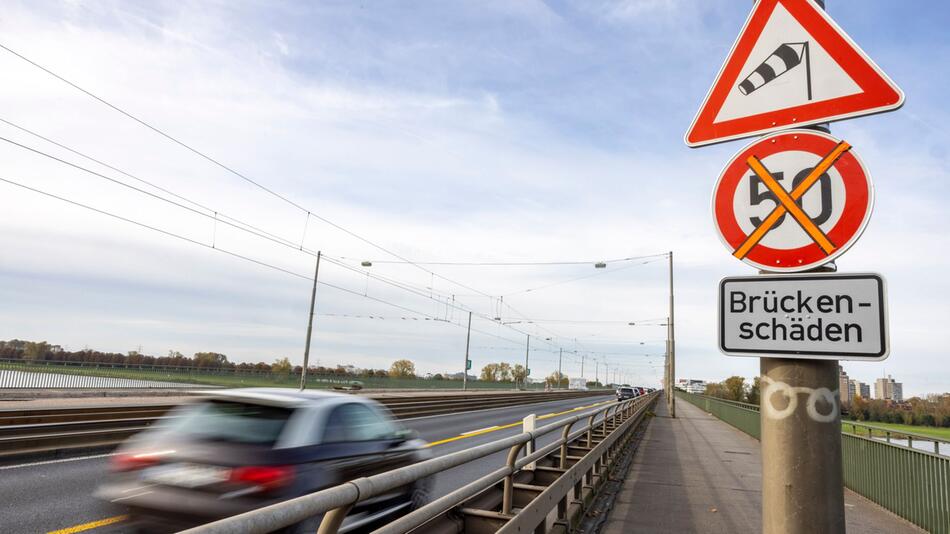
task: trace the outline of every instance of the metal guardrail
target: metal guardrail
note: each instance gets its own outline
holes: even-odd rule
[[[919,442],[932,442],[934,446],[934,454],[940,455],[940,444],[950,445],[950,440],[924,434],[892,429],[875,425],[851,421],[843,421],[842,424],[844,428],[851,427],[853,435],[861,435],[858,431],[859,428],[867,432],[867,437],[874,439],[874,433],[883,435],[886,443],[892,443],[892,439],[907,439],[908,442],[907,447],[912,448],[915,440]],[[905,445],[898,443],[899,447]]]
[[[409,532],[421,527],[434,532],[433,522],[454,509],[461,518],[450,531],[477,532],[549,532],[548,526],[567,532],[575,525],[606,477],[607,471],[659,393],[653,393],[641,398],[625,401],[570,417],[535,430],[347,483],[184,531],[188,534],[247,533],[266,533],[321,515],[319,534],[335,534],[349,510],[354,504],[466,463],[506,450],[508,454],[505,465],[458,489],[376,530],[373,534],[393,534]],[[533,452],[526,452],[526,447],[539,438],[560,431],[560,438]],[[498,502],[482,498],[486,492],[501,485]],[[527,484],[516,477],[527,473],[531,477]],[[572,431],[575,424],[587,420],[584,426]]]
[[[72,449],[104,448],[116,445],[136,433],[161,420],[174,404],[155,405],[121,405],[75,408],[58,408],[23,410],[0,410],[0,459],[5,457],[66,452]],[[388,407],[394,416],[401,419],[436,415],[593,396],[603,396],[606,392],[592,391],[582,392],[564,391],[547,393],[535,392],[400,396],[369,396]]]
[[[903,518],[935,534],[950,534],[950,458],[918,449],[845,432],[843,428],[842,437],[843,469],[845,486]],[[760,439],[760,426],[758,406],[678,391],[678,396],[756,438]],[[885,430],[884,428],[846,421],[842,424]],[[946,441],[920,434],[913,434],[921,439]]]
[[[95,389],[126,388],[187,388],[212,386],[227,387],[296,387],[299,383],[299,374],[291,372],[277,372],[235,368],[227,369],[112,363],[14,360],[1,359],[0,364],[0,389],[90,388]],[[359,381],[364,389],[462,389],[462,381],[449,379],[403,378],[341,374],[307,375],[307,387],[314,389],[329,389],[347,386]],[[515,388],[514,382],[490,382],[478,380],[468,380],[466,388],[474,390],[502,390]],[[544,383],[532,383],[527,386],[533,390],[544,390]]]

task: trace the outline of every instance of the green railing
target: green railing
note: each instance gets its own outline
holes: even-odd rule
[[[678,396],[705,411],[714,415],[721,420],[731,425],[757,439],[760,439],[760,420],[759,407],[754,405],[710,397],[692,394],[677,390]]]
[[[850,489],[909,521],[935,534],[950,534],[950,458],[917,449],[843,432],[842,437],[843,471],[845,485]],[[755,438],[760,439],[759,406],[677,391],[677,397],[698,407]],[[918,439],[934,440],[920,435]]]
[[[858,435],[865,432],[869,438],[876,436],[884,438],[885,442],[890,443],[892,439],[903,440],[907,440],[907,446],[913,448],[914,442],[923,443],[932,443],[934,453],[940,455],[941,445],[944,444],[944,451],[950,452],[950,440],[944,439],[934,436],[911,432],[901,429],[896,429],[870,424],[852,421],[842,421],[843,431],[847,432],[850,427],[851,434]],[[923,447],[915,447],[919,450]],[[902,446],[903,444],[897,443]]]

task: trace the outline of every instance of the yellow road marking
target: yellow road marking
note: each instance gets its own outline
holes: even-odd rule
[[[425,447],[433,447],[497,431],[515,427],[522,425],[522,421],[511,423],[463,433],[456,436],[431,442]],[[581,406],[560,412],[546,414],[538,417],[539,420],[555,417],[571,413],[577,411],[595,407],[615,401],[605,401],[585,406]]]
[[[118,515],[120,516],[115,516],[62,529],[49,532],[46,534],[72,534],[89,530],[117,523],[127,520],[129,516],[127,515]]]
[[[852,147],[847,142],[841,141],[811,172],[799,185],[793,189],[789,196],[795,201],[802,197],[805,193],[837,160],[842,154]],[[782,204],[776,206],[761,224],[753,231],[733,254],[737,259],[743,259],[760,240],[764,237],[787,211]]]

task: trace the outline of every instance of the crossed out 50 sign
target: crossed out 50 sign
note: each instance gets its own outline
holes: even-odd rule
[[[765,137],[743,149],[728,163],[720,176],[715,189],[712,208],[717,230],[723,242],[735,257],[762,270],[785,272],[803,271],[829,262],[846,250],[860,237],[870,217],[873,205],[873,186],[868,172],[849,144],[826,134],[812,130],[790,130]]]

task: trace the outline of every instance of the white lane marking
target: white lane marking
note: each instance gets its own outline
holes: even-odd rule
[[[101,458],[114,456],[119,453],[107,453],[103,454],[78,457],[35,462],[15,465],[4,466],[0,466],[0,471],[25,467],[29,467],[45,465],[62,463]]]
[[[146,491],[144,492],[131,495],[111,500],[111,502],[115,503],[126,499],[129,499],[153,493],[153,491],[149,490],[151,491]]]
[[[461,433],[462,436],[479,433],[490,430],[498,428],[498,425],[492,425],[494,426],[487,427],[480,429],[470,431]]]

